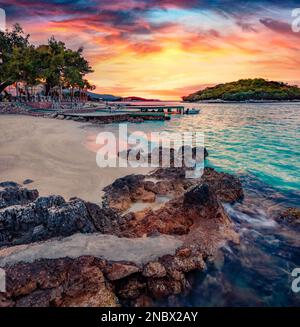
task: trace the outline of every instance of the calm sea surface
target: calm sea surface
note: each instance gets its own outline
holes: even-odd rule
[[[274,217],[285,207],[293,206],[300,207],[300,103],[283,104],[191,104],[187,106],[201,108],[201,114],[194,116],[172,117],[172,121],[162,122],[148,122],[140,125],[132,124],[129,129],[140,129],[146,132],[161,130],[172,132],[198,131],[205,133],[205,145],[210,153],[206,165],[224,171],[237,174],[242,180],[246,195],[244,201],[231,206],[226,204],[226,209],[234,222],[242,243],[238,246],[228,245],[221,250],[215,263],[209,264],[206,272],[190,275],[195,281],[192,292],[187,296],[177,298],[169,305],[206,306],[300,306],[300,293],[293,293],[291,286],[293,279],[291,273],[295,267],[300,267],[300,233],[279,225],[274,221]]]

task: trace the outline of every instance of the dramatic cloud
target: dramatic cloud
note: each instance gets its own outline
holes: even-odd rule
[[[203,85],[209,85],[241,78],[258,76],[287,81],[299,81],[297,72],[299,64],[299,34],[292,32],[291,26],[292,20],[291,13],[293,8],[300,7],[299,0],[256,0],[240,2],[233,0],[98,0],[0,0],[0,8],[5,8],[9,25],[19,22],[31,35],[31,39],[37,43],[45,42],[52,35],[65,41],[68,46],[74,48],[84,46],[85,53],[93,65],[95,72],[90,77],[97,86],[97,91],[104,93],[170,98],[177,98],[187,93],[195,91]]]
[[[271,30],[278,33],[289,35],[295,37],[299,37],[300,35],[300,34],[293,32],[291,24],[286,22],[280,21],[270,18],[263,18],[265,19],[260,19],[260,22],[265,26]]]

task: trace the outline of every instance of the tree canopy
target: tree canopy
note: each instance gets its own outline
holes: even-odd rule
[[[296,86],[291,86],[282,82],[270,81],[260,78],[254,79],[242,79],[238,81],[229,83],[221,84],[211,87],[206,88],[183,98],[184,101],[195,102],[195,101],[216,100],[230,101],[269,100],[285,101],[290,100],[300,100],[300,88]]]
[[[44,83],[47,96],[53,87],[64,88],[93,89],[93,86],[85,79],[85,75],[92,72],[92,70],[88,62],[83,56],[83,47],[75,51],[67,48],[64,42],[58,41],[53,37],[49,39],[47,44],[35,46],[29,42],[29,35],[25,34],[22,28],[17,23],[11,31],[0,31],[0,94],[7,87],[17,82],[21,82],[28,87],[36,85],[40,83]]]

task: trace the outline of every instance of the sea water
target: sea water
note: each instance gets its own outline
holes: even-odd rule
[[[181,296],[169,302],[157,303],[163,305],[210,306],[300,306],[300,293],[294,293],[291,286],[293,281],[292,271],[300,265],[300,232],[278,224],[274,219],[286,206],[300,207],[300,103],[275,103],[219,104],[191,104],[187,106],[200,108],[202,112],[198,115],[174,116],[168,122],[147,122],[139,126],[135,124],[129,126],[130,130],[141,129],[146,132],[157,130],[172,132],[198,131],[204,133],[206,146],[209,154],[205,164],[217,169],[238,175],[243,183],[246,198],[241,202],[234,205],[225,204],[225,209],[235,224],[235,228],[241,236],[241,245],[228,244],[219,251],[216,260],[208,264],[207,270],[203,273],[195,273],[190,276],[193,287],[188,296]]]

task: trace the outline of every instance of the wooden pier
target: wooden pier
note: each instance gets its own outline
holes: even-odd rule
[[[108,104],[104,107],[88,108],[77,109],[79,110],[71,109],[57,110],[53,109],[37,108],[31,108],[29,111],[33,114],[38,113],[58,117],[59,119],[63,119],[86,122],[91,122],[107,124],[107,123],[128,122],[157,121],[171,120],[171,115],[182,115],[186,112],[184,106],[179,106],[173,105],[169,106],[161,105],[122,105]]]
[[[164,113],[169,115],[174,114],[179,115],[183,115],[185,111],[185,107],[183,106],[172,105],[168,106],[162,105],[130,105],[126,106],[126,109],[137,110],[138,110],[142,112],[149,112],[147,113],[157,112]]]
[[[147,120],[156,121],[160,121],[169,120],[171,117],[162,112],[138,112],[126,111],[128,112],[120,111],[110,112],[101,110],[87,113],[63,112],[58,114],[65,119],[71,119],[77,121],[86,121],[91,122],[106,123],[138,121],[149,121]]]

